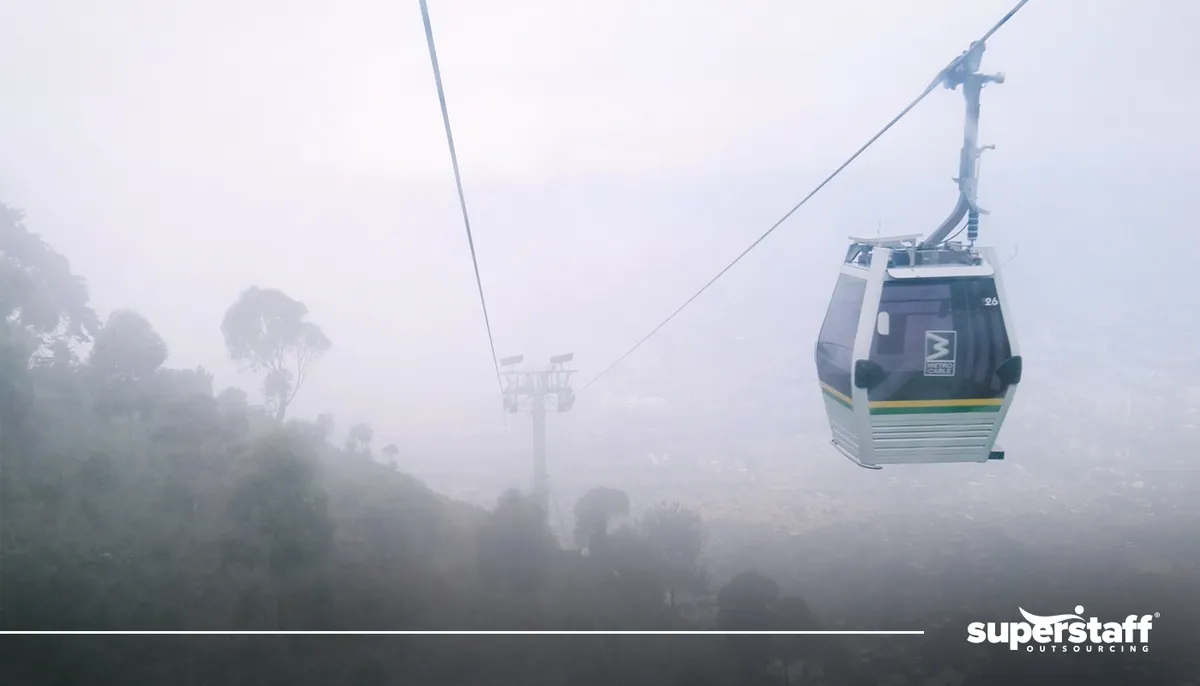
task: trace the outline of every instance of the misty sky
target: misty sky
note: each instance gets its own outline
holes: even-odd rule
[[[67,255],[89,282],[97,309],[133,308],[148,316],[171,346],[173,367],[203,365],[217,374],[217,387],[259,385],[226,360],[218,326],[225,308],[250,284],[277,287],[306,303],[335,344],[294,408],[301,417],[331,408],[342,420],[365,419],[379,427],[455,418],[498,403],[417,2],[40,0],[0,3],[0,199],[27,210],[27,225]],[[573,350],[585,380],[630,346],[758,235],[925,86],[928,79],[1008,10],[1013,0],[632,2],[625,0],[429,0],[499,354],[546,355]],[[1006,72],[1009,82],[984,91],[981,140],[998,145],[982,162],[983,235],[1007,255],[1020,248],[1008,274],[1019,316],[1036,323],[1038,307],[1069,312],[1113,298],[1153,308],[1188,274],[1158,263],[1182,246],[1131,249],[1130,242],[1158,231],[1165,240],[1192,238],[1190,199],[1200,177],[1195,70],[1200,4],[1185,0],[1033,0],[989,45],[983,69]],[[962,96],[941,89],[657,339],[629,360],[629,375],[667,357],[715,365],[747,328],[796,338],[795,350],[773,367],[811,364],[811,347],[847,234],[927,232],[951,209],[961,136]]]

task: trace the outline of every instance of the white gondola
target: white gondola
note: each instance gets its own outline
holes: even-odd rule
[[[1003,77],[977,73],[984,46],[979,42],[942,74],[947,88],[962,85],[967,103],[967,121],[960,167],[958,203],[946,221],[923,241],[920,235],[878,239],[852,238],[814,351],[817,369],[835,449],[855,463],[874,470],[890,464],[978,462],[1004,458],[995,443],[1021,377],[1022,366],[998,263],[991,248],[975,248],[980,210],[974,200],[980,150],[976,145],[980,90],[986,82],[1002,82]],[[946,240],[966,217],[967,242]]]

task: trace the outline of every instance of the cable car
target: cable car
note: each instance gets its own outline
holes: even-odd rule
[[[992,248],[976,247],[980,209],[974,200],[980,148],[976,147],[980,90],[985,83],[1003,81],[1003,76],[977,73],[984,46],[978,42],[942,74],[947,88],[963,85],[968,118],[960,164],[959,199],[949,217],[925,239],[918,235],[874,239],[852,238],[815,347],[815,362],[835,448],[854,463],[874,470],[892,464],[978,462],[1004,458],[995,442],[1020,381],[1022,365],[1004,291],[1000,265]],[[954,242],[951,230],[967,230],[967,242]]]

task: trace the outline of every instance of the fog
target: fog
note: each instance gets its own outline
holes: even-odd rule
[[[249,283],[275,286],[302,300],[337,343],[295,411],[312,414],[329,408],[385,426],[444,421],[472,406],[471,420],[486,421],[493,379],[417,8],[395,3],[104,3],[43,2],[5,8],[0,59],[6,78],[0,188],[88,278],[98,308],[129,307],[145,313],[172,344],[172,366],[206,365],[223,385],[253,385],[225,361],[216,323],[235,295]],[[1003,2],[936,2],[905,10],[882,3],[720,5],[696,11],[628,3],[452,3],[431,8],[500,355],[574,351],[583,376],[600,371],[741,250],[925,85],[932,74],[1007,8]],[[1179,86],[1197,54],[1183,31],[1197,10],[1187,3],[1162,3],[1156,13],[1114,1],[1085,14],[1065,3],[1038,4],[989,46],[984,67],[1013,75],[984,93],[983,141],[998,144],[982,161],[986,235],[1006,254],[1021,245],[1010,279],[1023,318],[1038,316],[1027,295],[1077,274],[1110,283],[1103,265],[1120,253],[1136,290],[1156,300],[1154,249],[1134,256],[1119,246],[1147,225],[1186,231],[1173,217],[1195,171],[1196,142],[1182,133],[1197,110],[1195,94]],[[846,234],[925,231],[952,205],[962,97],[941,89],[676,324],[696,350],[718,347],[705,366],[731,362],[719,340],[728,314],[754,303],[788,321],[777,342],[778,369],[797,366],[793,350],[808,351]],[[1045,305],[1078,300],[1065,292]]]
[[[849,236],[924,233],[953,206],[963,113],[961,93],[939,89],[675,320],[548,422],[553,527],[567,536],[573,503],[597,484],[624,489],[637,510],[664,499],[694,506],[726,541],[720,569],[754,558],[744,526],[767,542],[899,511],[945,510],[1054,547],[1080,526],[1079,545],[1108,546],[1106,516],[1135,527],[1153,502],[1160,522],[1193,522],[1198,432],[1200,296],[1192,281],[1189,200],[1200,181],[1199,98],[1193,87],[1200,5],[1181,1],[1033,2],[989,42],[982,69],[1008,77],[983,91],[981,183],[982,239],[1003,257],[1009,304],[1027,369],[1000,440],[1009,456],[1001,463],[857,469],[831,449],[811,352]],[[376,445],[399,445],[402,468],[444,495],[491,508],[504,490],[530,484],[530,417],[503,414],[416,2],[185,2],[41,0],[0,5],[0,201],[24,210],[26,223],[85,277],[97,313],[129,308],[145,316],[170,347],[166,367],[209,370],[216,390],[238,386],[260,403],[262,380],[230,359],[219,327],[226,310],[249,285],[277,288],[300,301],[333,342],[288,410],[288,418],[338,417],[337,445],[357,421],[373,426]],[[1012,0],[657,3],[588,0],[432,1],[430,10],[498,356],[524,354],[528,363],[573,351],[576,388],[604,370],[770,226],[926,86],[932,76],[1010,8]],[[766,553],[759,566],[790,566]]]

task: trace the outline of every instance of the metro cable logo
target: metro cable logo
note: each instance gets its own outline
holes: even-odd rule
[[[1003,623],[971,623],[967,629],[969,643],[1007,644],[1013,652],[1024,646],[1028,652],[1060,652],[1149,652],[1148,637],[1153,621],[1159,614],[1138,616],[1130,615],[1121,622],[1101,622],[1096,616],[1085,620],[1081,615],[1084,611],[1084,606],[1076,606],[1074,614],[1039,616],[1017,608],[1026,621]],[[1039,645],[1027,645],[1032,641]]]
[[[925,331],[925,353],[924,376],[955,376],[956,347],[957,339],[956,331]]]
[[[932,344],[932,352],[928,357],[931,361],[943,358],[951,355],[951,351],[949,347],[949,339],[941,337],[932,332],[926,332]]]

